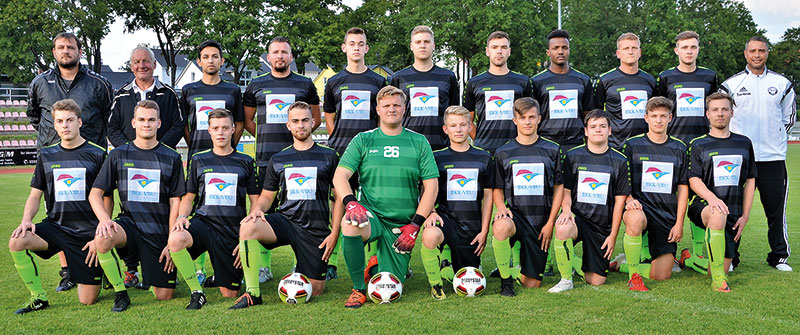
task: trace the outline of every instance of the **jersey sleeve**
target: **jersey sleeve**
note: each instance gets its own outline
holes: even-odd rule
[[[566,154],[561,155],[561,164],[563,176],[563,184],[565,189],[570,190],[574,190],[575,184],[575,176],[573,173],[569,156]]]
[[[787,88],[785,89],[783,98],[781,102],[782,116],[782,120],[787,132],[791,129],[794,124],[796,120],[796,108],[795,93],[791,82],[787,82]]]
[[[116,160],[117,154],[116,156],[112,150],[112,152],[105,161],[102,166],[91,188],[97,188],[102,190],[106,193],[111,193],[117,186],[117,177]]]
[[[605,110],[605,106],[606,94],[604,84],[601,78],[598,78],[595,83],[594,92],[594,107],[596,108]]]
[[[246,179],[247,187],[247,194],[251,195],[255,195],[260,194],[260,190],[258,185],[256,169],[255,164],[255,160],[251,160],[247,161],[246,166],[247,175]]]
[[[188,104],[188,99],[190,95],[191,94],[189,90],[183,90],[180,95],[179,103],[180,109],[180,110],[183,115],[184,120],[186,120],[187,124],[190,128],[191,130],[191,125],[188,124],[189,120],[190,108],[191,107],[189,103]]]
[[[691,143],[688,150],[688,162],[687,173],[689,179],[695,177],[702,179],[702,167],[703,169],[700,153],[695,143]]]
[[[247,107],[256,107],[256,103],[255,90],[253,86],[252,81],[247,87],[244,93],[243,92],[242,104]]]
[[[184,171],[182,161],[179,156],[178,158],[174,159],[172,163],[172,177],[168,185],[168,194],[170,198],[183,196],[186,192],[186,185],[184,175]]]
[[[263,189],[269,191],[278,191],[280,186],[279,173],[274,169],[274,165],[271,159],[268,165],[267,164],[266,170],[264,174]]]
[[[425,180],[437,178],[439,177],[439,172],[430,145],[424,140],[419,142],[420,154],[420,158],[421,180]]]
[[[356,172],[360,166],[362,158],[362,132],[353,138],[351,142],[347,147],[340,160],[338,166],[348,169],[352,172]]]
[[[752,144],[752,142],[748,142],[748,150],[750,158],[750,163],[748,164],[748,168],[747,175],[746,179],[755,178],[757,177],[757,167],[756,169],[754,150]]]
[[[502,153],[498,153],[494,155],[492,176],[490,180],[489,184],[491,188],[500,189],[504,189],[505,185],[505,171],[503,167],[503,157]]]
[[[306,101],[309,105],[319,105],[320,103],[320,98],[316,87],[313,83],[312,81],[308,81],[308,85]]]
[[[194,156],[189,161],[186,171],[187,171],[186,186],[186,192],[190,193],[199,194],[198,179],[197,181],[198,176]]]
[[[323,109],[324,113],[328,113],[332,114],[336,113],[336,100],[335,96],[333,92],[332,81],[329,79],[325,85],[323,102],[324,100]]]
[[[495,180],[494,182],[495,174],[495,164],[494,159],[491,155],[488,160],[482,177],[484,181],[483,186],[484,184],[484,189],[489,189],[494,188]],[[446,178],[446,175],[439,177]]]
[[[243,122],[245,118],[244,113],[242,101],[242,96],[241,92],[237,89],[234,94],[234,110],[230,112],[232,112],[234,116],[234,121],[237,122]]]
[[[555,162],[554,177],[554,184],[558,185],[559,184],[564,185],[564,174],[562,157],[564,157],[563,149],[560,145],[556,152]]]
[[[459,93],[459,88],[460,86],[458,80],[454,74],[451,75],[449,80],[450,82],[449,101],[451,106],[456,106],[461,105],[461,96]]]
[[[630,195],[632,190],[631,183],[631,179],[630,166],[629,162],[626,157],[624,160],[620,160],[619,166],[616,170],[616,173],[614,189],[614,195]]]
[[[687,155],[685,150],[679,155],[677,160],[678,164],[676,167],[678,169],[677,178],[677,185],[688,185],[688,161],[689,157]]]
[[[48,184],[46,179],[46,175],[43,164],[43,161],[40,156],[36,163],[30,184],[31,187],[40,190],[45,191]]]
[[[582,98],[582,111],[578,112],[586,112],[591,110],[595,108],[594,94],[594,90],[593,88],[591,79],[587,79],[584,85],[584,92]]]
[[[476,104],[475,100],[476,98],[474,94],[472,82],[468,81],[463,93],[463,105],[467,110],[471,112],[475,112]]]

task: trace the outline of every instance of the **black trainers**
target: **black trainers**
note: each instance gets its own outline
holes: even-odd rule
[[[56,292],[60,292],[67,291],[75,287],[76,285],[73,281],[72,283],[69,273],[68,269],[63,269],[59,271],[59,275],[60,275],[62,279],[56,289]]]
[[[326,276],[326,280],[330,280],[337,279],[338,277],[337,266],[332,265],[328,265],[327,268]]]
[[[502,278],[501,281],[501,288],[500,295],[503,296],[510,297],[514,297],[516,294],[514,288],[514,279],[511,277],[507,278]]]
[[[114,303],[111,309],[112,312],[121,312],[126,310],[131,304],[130,299],[126,291],[122,291],[120,292],[115,292],[115,298]]]
[[[23,314],[34,311],[38,311],[47,308],[49,305],[49,301],[36,298],[32,298],[27,305],[19,309],[14,312],[16,314]]]
[[[499,270],[500,269],[496,268],[492,270],[489,275],[492,278],[500,278],[500,275]]]
[[[253,296],[248,292],[246,292],[236,300],[235,304],[228,309],[231,310],[247,308],[253,306],[262,304],[262,298],[260,297]]]
[[[205,294],[201,291],[197,292],[192,292],[190,302],[186,308],[188,310],[198,310],[202,308],[202,306],[206,304],[207,302]]]
[[[217,287],[217,285],[215,283],[215,275],[214,275],[207,277],[203,283],[203,285],[201,286],[208,288]]]
[[[142,290],[148,290],[150,289],[150,285],[145,285],[141,280],[134,285],[134,288]]]

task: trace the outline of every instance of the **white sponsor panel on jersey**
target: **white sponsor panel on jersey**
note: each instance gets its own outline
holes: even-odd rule
[[[55,193],[55,202],[76,201],[83,201],[87,200],[86,195],[86,184],[85,180],[86,168],[57,168],[53,170],[53,182]]]
[[[160,200],[160,183],[161,179],[160,170],[156,169],[149,169],[127,168],[128,188],[127,187],[128,201],[152,203],[158,203]]]
[[[645,114],[645,107],[648,99],[647,92],[642,90],[632,90],[628,91],[619,91],[620,96],[622,116],[623,119],[643,119]]]
[[[284,175],[285,175],[286,192],[287,200],[312,200],[316,198],[317,167],[291,167],[285,169]]]
[[[452,168],[447,170],[447,201],[475,201],[478,197],[478,176],[479,170],[476,168]]]
[[[527,195],[539,196],[544,194],[544,163],[517,163],[512,165],[513,182],[514,190],[514,196]]]
[[[655,193],[672,194],[673,192],[672,187],[674,175],[674,164],[667,162],[644,161],[642,165],[641,188],[641,192]]]
[[[409,89],[410,99],[410,114],[415,117],[420,116],[438,116],[439,100],[439,89],[436,87],[413,87]]]
[[[549,119],[563,119],[578,118],[578,92],[574,89],[570,90],[554,90],[548,91],[549,95]]]
[[[215,109],[220,108],[225,108],[225,101],[221,100],[200,100],[196,102],[196,130],[207,130],[208,128],[209,113]]]
[[[342,100],[341,105],[341,114],[340,119],[369,120],[370,116],[371,96],[369,91],[357,90],[343,90],[341,93]]]
[[[606,173],[585,171],[579,171],[578,175],[577,198],[577,202],[602,205],[607,205],[607,200],[609,188],[610,174]]]
[[[513,116],[514,90],[491,90],[484,92],[485,118],[487,120],[512,120]]]
[[[204,173],[205,193],[204,203],[207,205],[222,206],[236,206],[238,175],[234,173]]]
[[[269,94],[265,96],[266,108],[266,123],[273,124],[285,124],[288,120],[288,108],[295,100],[295,96],[292,94]]]
[[[713,178],[715,187],[728,186],[738,186],[741,174],[741,166],[743,159],[741,155],[717,155],[712,157],[713,167]]]
[[[701,117],[705,115],[705,96],[704,98],[705,91],[701,88],[678,88],[676,91],[676,117],[698,116]]]

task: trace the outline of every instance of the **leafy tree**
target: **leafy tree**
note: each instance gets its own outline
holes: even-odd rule
[[[54,0],[6,0],[0,7],[0,60],[0,73],[6,74],[12,82],[25,86],[36,74],[50,69],[54,61],[52,54],[52,38],[64,30],[63,22],[58,19],[60,11]]]
[[[101,45],[102,39],[109,33],[109,26],[114,18],[112,5],[109,1],[103,0],[59,0],[58,2],[64,10],[64,17],[66,25],[73,29],[83,45],[83,49],[90,69],[99,73],[103,64],[101,53]]]
[[[800,26],[787,29],[782,36],[782,41],[774,45],[770,53],[768,60],[768,68],[772,69],[786,76],[794,83],[794,89],[796,93],[800,93]]]

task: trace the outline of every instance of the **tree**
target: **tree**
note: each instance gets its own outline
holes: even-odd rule
[[[103,0],[59,0],[60,5],[65,11],[65,17],[66,25],[75,30],[76,34],[83,44],[83,49],[90,69],[95,72],[100,73],[102,65],[101,45],[102,39],[109,33],[109,26],[114,18],[112,5],[109,1]]]
[[[53,0],[8,0],[0,6],[0,60],[0,73],[6,74],[12,82],[25,86],[37,74],[51,68],[54,60],[52,54],[52,38],[64,30],[63,22],[57,18],[62,14]]]
[[[782,41],[774,45],[768,59],[768,67],[784,75],[793,82],[795,93],[800,92],[800,26],[787,29],[782,36]]]
[[[413,61],[413,56],[409,48],[410,32],[416,24],[408,22],[403,10],[406,5],[406,0],[365,0],[361,7],[348,14],[345,20],[352,26],[359,26],[365,30],[370,48],[365,60],[367,65],[382,65],[396,71],[410,65]],[[344,32],[341,32],[342,37]]]

